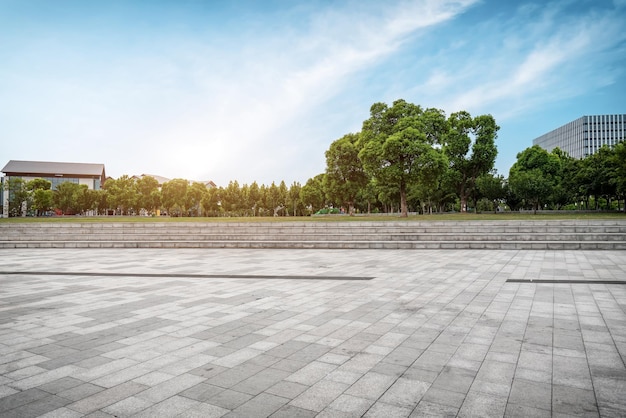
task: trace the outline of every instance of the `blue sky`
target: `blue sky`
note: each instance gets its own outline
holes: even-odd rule
[[[532,1],[468,0],[356,1],[134,1],[0,0],[0,165],[11,159],[103,163],[111,177],[146,173],[197,180],[212,180],[225,187],[231,179],[242,183],[303,182],[325,170],[324,154],[331,142],[350,132],[359,131],[372,103],[403,99],[426,107],[438,107],[449,113],[465,109],[473,115],[491,113],[499,124],[497,170],[506,176],[518,152],[533,144],[531,139],[585,114],[626,113],[626,0]]]

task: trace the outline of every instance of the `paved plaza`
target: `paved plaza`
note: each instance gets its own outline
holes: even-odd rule
[[[626,251],[416,250],[265,250],[34,249],[0,251],[0,417],[375,417],[474,416],[479,417],[626,416]]]

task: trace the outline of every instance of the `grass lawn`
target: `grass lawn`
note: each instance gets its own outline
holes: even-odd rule
[[[306,217],[180,217],[173,218],[165,217],[117,216],[88,217],[76,216],[70,216],[10,218],[0,218],[0,223],[73,222],[90,222],[94,223],[115,222],[142,222],[146,223],[155,222],[246,222],[250,223],[259,222],[342,222],[415,221],[425,222],[432,221],[512,220],[564,220],[622,219],[626,220],[626,215],[622,213],[586,212],[567,212],[551,211],[536,213],[538,214],[510,212],[496,214],[492,213],[466,214],[454,213],[423,215],[413,215],[406,218],[401,218],[397,215],[379,215],[365,216],[329,215]]]

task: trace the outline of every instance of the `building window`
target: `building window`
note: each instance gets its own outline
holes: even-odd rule
[[[72,183],[79,184],[79,179],[77,178],[54,177],[53,177],[51,178],[46,178],[46,180],[50,181],[52,184],[51,188],[52,190],[56,190],[58,185],[62,183],[70,182]]]

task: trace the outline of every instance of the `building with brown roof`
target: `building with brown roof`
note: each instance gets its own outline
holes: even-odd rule
[[[30,181],[37,178],[42,178],[52,182],[52,190],[55,190],[58,185],[64,182],[70,182],[87,186],[88,189],[99,190],[102,186],[106,178],[104,164],[78,163],[52,162],[10,160],[1,171],[6,176],[1,180],[6,181],[11,178],[21,178],[25,181]],[[9,192],[2,187],[3,216],[7,216],[8,212]]]

